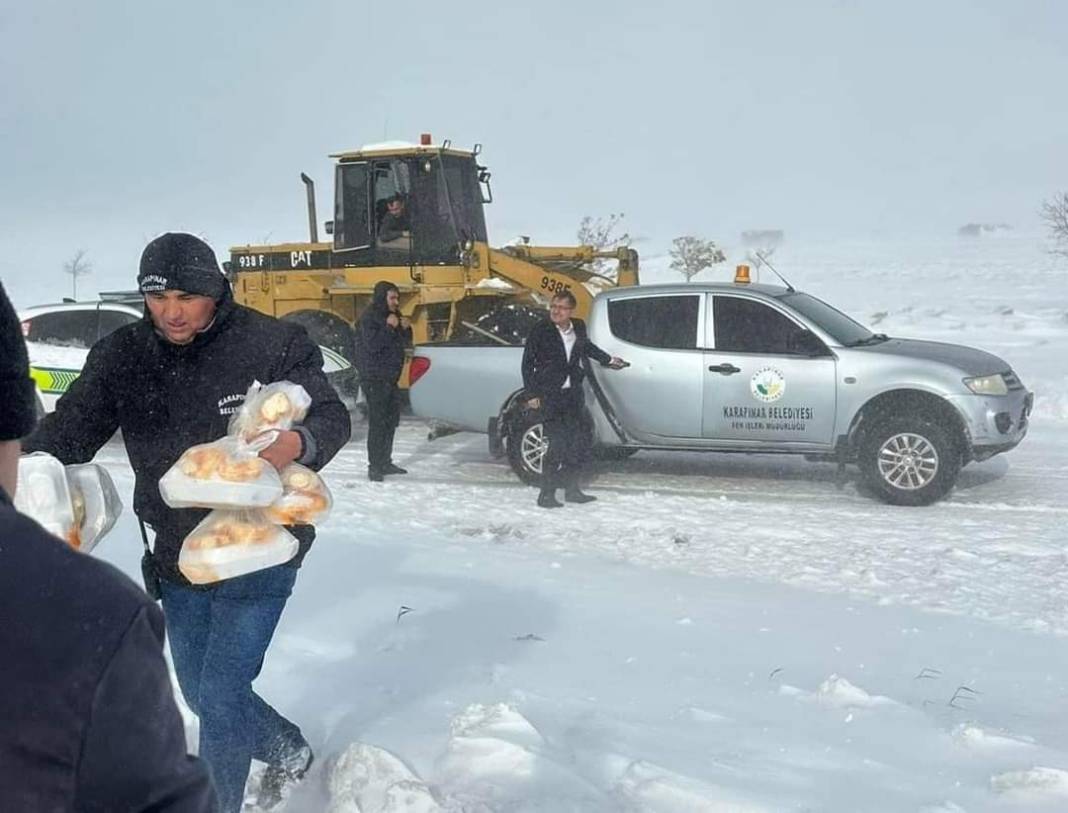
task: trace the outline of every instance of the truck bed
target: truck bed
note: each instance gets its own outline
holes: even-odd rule
[[[477,344],[436,344],[416,346],[414,356],[429,359],[430,369],[410,388],[410,400],[413,413],[419,417],[440,421],[460,429],[486,433],[489,420],[496,417],[500,408],[512,393],[522,388],[521,362],[524,348],[518,345],[512,346]]]

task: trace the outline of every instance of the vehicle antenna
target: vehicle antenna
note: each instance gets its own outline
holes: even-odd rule
[[[792,285],[777,271],[767,258],[766,254],[760,251],[756,251],[754,254],[760,264],[765,265],[784,283],[788,291],[792,293],[796,292]]]

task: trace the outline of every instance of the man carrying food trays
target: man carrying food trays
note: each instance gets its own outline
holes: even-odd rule
[[[37,484],[20,472],[20,439],[31,432],[36,421],[35,390],[17,317],[0,283],[0,619],[0,777],[0,808],[6,811],[156,811],[160,813],[212,813],[218,808],[206,765],[186,754],[186,737],[163,655],[164,623],[162,613],[136,585],[111,565],[73,550],[71,544],[16,509],[17,487],[31,488]]]
[[[252,757],[266,763],[258,804],[268,808],[279,801],[284,785],[305,775],[313,755],[299,728],[272,708],[251,689],[314,533],[312,525],[286,527],[299,544],[291,560],[234,577],[178,562],[186,537],[204,547],[271,540],[284,531],[266,520],[226,519],[229,515],[200,508],[171,507],[162,499],[160,482],[164,475],[234,485],[300,464],[317,471],[350,439],[349,415],[322,372],[321,353],[302,328],[236,305],[210,246],[190,234],[167,233],[149,243],[141,257],[138,285],[145,298],[145,320],[114,332],[92,347],[81,375],[24,444],[25,451],[47,451],[65,464],[89,461],[119,428],[136,478],[133,510],[156,533],[150,568],[157,577],[175,669],[183,695],[200,720],[200,755],[210,767],[223,811],[240,811]],[[256,415],[241,414],[243,441],[255,442],[256,419],[276,432],[264,436],[249,460],[227,457],[238,438],[223,440],[250,387],[258,383],[270,391],[272,382],[289,382],[311,399],[299,425],[290,425],[300,414],[276,394],[258,400]],[[146,585],[151,591],[152,573],[146,569]]]

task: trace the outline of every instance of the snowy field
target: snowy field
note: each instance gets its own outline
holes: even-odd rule
[[[595,470],[592,505],[547,512],[534,507],[535,494],[488,454],[484,436],[461,434],[426,442],[426,426],[407,418],[398,433],[394,459],[412,472],[376,485],[365,480],[364,424],[357,424],[354,440],[324,472],[338,502],[304,567],[256,688],[302,727],[318,753],[317,767],[284,807],[291,813],[373,813],[409,811],[943,811],[1068,811],[1068,326],[1068,262],[1058,266],[1033,235],[901,244],[884,241],[782,247],[772,260],[791,281],[884,333],[973,344],[1007,358],[1037,398],[1031,433],[1016,451],[966,468],[949,498],[929,508],[897,508],[874,502],[850,479],[839,488],[833,466],[776,457],[646,453]],[[129,513],[97,551],[138,579],[140,543]],[[101,454],[129,504],[133,481],[121,447],[113,442]],[[671,280],[664,258],[650,258],[643,267],[645,281]]]

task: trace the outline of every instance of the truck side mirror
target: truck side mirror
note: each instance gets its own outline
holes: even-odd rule
[[[334,231],[334,220],[329,220],[324,222],[324,229],[325,233],[329,235],[333,235]]]

